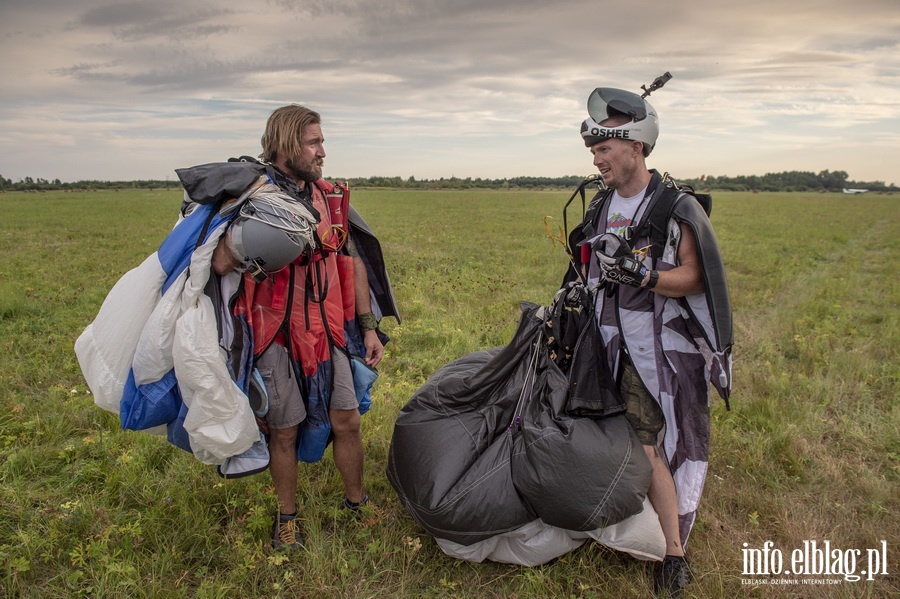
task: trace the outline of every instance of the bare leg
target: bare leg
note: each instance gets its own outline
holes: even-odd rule
[[[270,472],[280,506],[281,513],[288,514],[296,513],[296,491],[298,476],[298,470],[296,450],[296,443],[298,431],[298,426],[285,429],[270,429],[269,447],[270,453]]]
[[[674,556],[684,556],[684,551],[680,541],[680,535],[675,485],[668,467],[654,446],[644,445],[644,450],[652,466],[652,478],[648,493],[648,497],[658,516],[666,542],[666,554]]]
[[[358,410],[330,410],[329,414],[334,436],[333,443],[333,454],[335,464],[341,474],[347,499],[355,503],[361,502],[365,496],[363,484],[364,454],[360,428],[360,415]]]

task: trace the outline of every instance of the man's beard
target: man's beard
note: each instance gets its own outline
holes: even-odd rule
[[[295,159],[286,160],[285,167],[291,177],[308,183],[312,183],[320,179],[322,174],[322,163],[319,159],[306,164],[300,164]]]

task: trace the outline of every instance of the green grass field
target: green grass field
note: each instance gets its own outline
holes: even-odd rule
[[[343,490],[329,453],[321,463],[301,466],[300,497],[309,551],[291,557],[273,553],[268,544],[275,503],[268,474],[228,482],[160,437],[119,430],[118,418],[95,407],[73,354],[73,344],[117,279],[152,252],[174,224],[181,196],[170,191],[0,194],[0,597],[276,597],[643,598],[651,595],[651,568],[593,543],[539,568],[460,562],[449,557],[405,514],[384,473],[394,418],[413,392],[440,366],[468,352],[504,344],[516,328],[520,300],[548,304],[567,263],[563,250],[547,238],[544,216],[559,217],[568,192],[356,190],[353,202],[382,240],[404,321],[382,323],[390,338],[370,414],[363,418],[368,488],[377,506],[363,523],[348,518],[337,509]],[[886,597],[900,594],[900,411],[897,265],[900,260],[900,208],[897,196],[872,195],[716,193],[712,219],[726,260],[735,314],[735,389],[730,413],[713,397],[713,442],[707,486],[688,549],[696,570],[689,597]],[[887,548],[887,575],[830,585],[762,584],[796,577],[743,575],[742,551],[771,541],[786,557],[812,539],[843,551]]]

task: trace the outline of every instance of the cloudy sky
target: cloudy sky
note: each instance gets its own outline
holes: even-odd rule
[[[636,91],[667,70],[675,77],[650,99],[659,113],[662,134],[648,164],[678,176],[762,174],[787,170],[846,170],[851,180],[900,182],[895,173],[900,157],[900,8],[899,0],[680,0],[261,0],[138,0],[0,0],[0,175],[11,178],[131,180],[173,178],[175,168],[259,152],[259,139],[268,114],[281,104],[301,103],[321,111],[326,139],[326,176],[487,177],[586,175],[594,170],[578,133],[590,90],[604,85]]]

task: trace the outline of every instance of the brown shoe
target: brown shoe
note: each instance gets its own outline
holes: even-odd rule
[[[298,518],[279,515],[274,525],[272,546],[277,551],[295,551],[303,548],[303,544],[304,540],[300,531]]]

